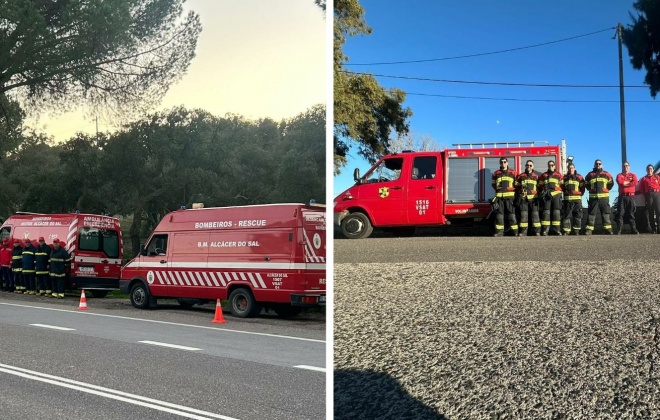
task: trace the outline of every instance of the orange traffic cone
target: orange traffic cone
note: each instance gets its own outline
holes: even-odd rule
[[[78,310],[88,310],[84,289],[82,291],[79,305]]]
[[[216,310],[214,319],[210,322],[215,323],[224,323],[226,322],[223,316],[222,308],[221,306],[220,299],[217,299]]]

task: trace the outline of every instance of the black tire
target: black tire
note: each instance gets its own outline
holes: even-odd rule
[[[373,231],[373,227],[368,217],[364,214],[360,212],[349,213],[342,221],[341,226],[342,233],[346,238],[353,239],[360,239],[369,237]]]
[[[261,305],[257,304],[250,290],[242,287],[232,291],[228,298],[230,311],[233,316],[240,318],[246,318],[256,316],[261,310]]]
[[[281,317],[293,317],[298,315],[302,312],[302,308],[289,305],[285,304],[276,304],[273,308],[277,315]]]
[[[148,288],[143,283],[138,281],[139,282],[135,283],[131,289],[129,297],[132,305],[136,308],[141,309],[148,309],[150,306],[150,301],[151,297],[149,293]]]
[[[106,297],[109,291],[105,290],[89,290],[90,293],[92,297],[97,298],[102,298]]]

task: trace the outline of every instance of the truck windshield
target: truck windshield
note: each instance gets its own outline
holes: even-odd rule
[[[117,231],[113,230],[83,227],[80,230],[79,250],[102,252],[110,258],[119,258],[119,243]]]
[[[400,177],[403,164],[403,158],[390,158],[382,161],[365,176],[366,183],[371,183],[392,181],[396,180]]]

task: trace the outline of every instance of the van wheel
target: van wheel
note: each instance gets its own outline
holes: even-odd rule
[[[261,311],[261,306],[257,304],[250,290],[245,288],[239,288],[232,291],[228,299],[231,313],[234,317],[245,318],[255,316]]]
[[[108,292],[107,290],[89,290],[89,293],[90,291],[92,297],[97,298],[103,298],[107,296]]]
[[[130,294],[130,299],[131,303],[135,308],[142,309],[148,309],[150,306],[150,295],[148,290],[146,286],[141,282],[137,282],[131,289]]]
[[[368,217],[364,214],[360,212],[353,212],[344,218],[341,223],[341,229],[344,236],[350,239],[359,239],[369,237],[373,231],[373,227]]]
[[[284,304],[277,304],[273,308],[277,315],[281,317],[291,317],[299,315],[303,309],[300,307],[295,307],[290,305]]]

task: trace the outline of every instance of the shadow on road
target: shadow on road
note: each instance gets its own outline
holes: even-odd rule
[[[377,372],[346,370],[334,370],[334,419],[408,419],[431,420],[446,420],[444,416],[438,413],[432,408],[415,399],[403,389],[397,380],[386,374]]]

